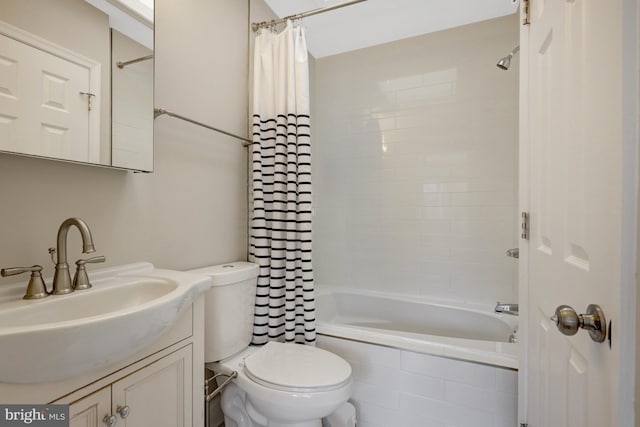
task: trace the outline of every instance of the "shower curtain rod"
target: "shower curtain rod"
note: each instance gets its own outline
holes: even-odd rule
[[[253,141],[244,137],[240,136],[234,134],[220,129],[212,126],[207,125],[189,118],[180,115],[169,111],[163,108],[154,108],[154,120],[160,116],[165,115],[179,119],[202,127],[206,128],[243,141],[242,146],[247,147],[253,144]]]
[[[152,55],[148,55],[142,57],[127,61],[123,62],[124,61],[119,61],[116,63],[117,67],[121,69],[125,67],[126,66],[136,63],[152,59],[155,57]]]
[[[279,24],[284,23],[288,20],[292,20],[299,19],[318,14],[330,11],[363,2],[368,0],[353,0],[341,3],[335,5],[322,8],[315,9],[310,11],[304,12],[297,14],[288,16],[277,20],[265,21],[257,23],[252,23],[252,28],[254,32],[258,31],[259,29]]]

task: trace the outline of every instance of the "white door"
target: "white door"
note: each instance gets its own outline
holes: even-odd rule
[[[531,0],[531,25],[522,29],[523,101],[523,179],[527,185],[530,220],[530,241],[520,240],[526,248],[524,270],[528,281],[527,328],[528,334],[525,361],[527,418],[529,427],[613,427],[617,425],[620,343],[617,339],[620,322],[621,271],[622,119],[622,0]],[[595,343],[584,329],[571,336],[562,335],[551,320],[556,307],[565,303],[580,313],[585,313],[588,304],[600,304],[608,321],[613,321],[613,342]]]
[[[41,156],[52,157],[85,162],[93,160],[91,150],[91,139],[95,139],[94,134],[90,133],[91,112],[88,107],[90,101],[94,111],[99,102],[94,98],[90,100],[82,92],[91,93],[90,78],[90,69],[4,35],[0,35],[0,150],[13,151]]]

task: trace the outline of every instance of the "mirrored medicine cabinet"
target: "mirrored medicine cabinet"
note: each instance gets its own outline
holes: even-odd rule
[[[153,171],[153,38],[153,0],[1,0],[0,5],[0,152],[45,158],[147,172]]]

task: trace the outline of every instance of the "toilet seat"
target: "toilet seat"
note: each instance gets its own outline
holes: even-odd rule
[[[351,367],[345,360],[332,353],[312,346],[274,342],[270,342],[244,359],[244,373],[253,381],[266,387],[278,390],[311,393],[335,390],[343,387],[351,381]]]

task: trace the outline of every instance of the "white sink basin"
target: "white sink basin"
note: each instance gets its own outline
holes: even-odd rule
[[[182,309],[210,287],[209,279],[178,271],[155,269],[150,263],[139,263],[101,270],[89,274],[93,288],[58,296],[50,296],[40,300],[21,300],[27,284],[6,285],[0,289],[0,382],[19,383],[35,383],[61,380],[99,369],[126,359],[154,341],[174,323]]]

